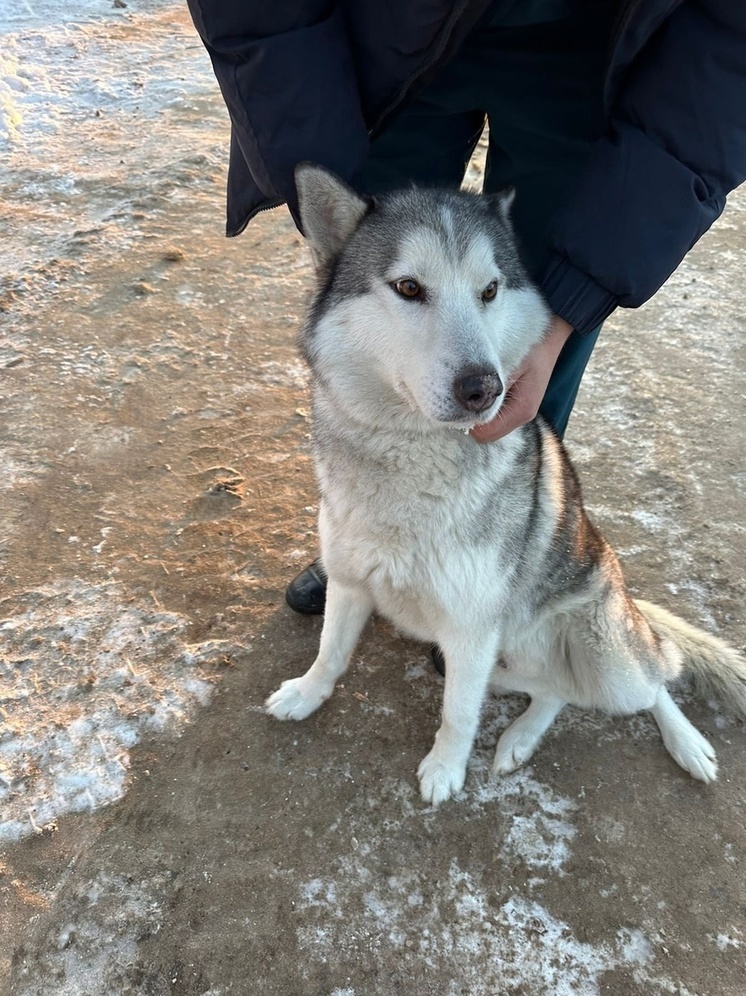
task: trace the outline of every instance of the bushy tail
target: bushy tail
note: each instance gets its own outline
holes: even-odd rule
[[[746,718],[746,658],[725,642],[693,626],[659,606],[642,600],[634,600],[637,606],[643,614],[655,633],[670,640],[682,651],[684,674],[691,679],[696,693],[704,699],[714,698],[728,711]]]

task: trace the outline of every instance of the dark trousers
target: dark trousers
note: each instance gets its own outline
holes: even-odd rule
[[[487,120],[489,124],[489,144],[483,189],[487,194],[510,184],[517,190],[512,217],[526,265],[533,275],[539,274],[547,252],[548,230],[552,217],[579,178],[590,149],[604,129],[602,90],[611,17],[602,5],[597,12],[542,24],[508,27],[488,21],[474,29],[456,56],[373,144],[363,181],[372,194],[415,183],[435,186],[458,187]],[[562,351],[540,409],[560,434],[564,433],[586,365],[601,328],[584,335],[573,333]]]

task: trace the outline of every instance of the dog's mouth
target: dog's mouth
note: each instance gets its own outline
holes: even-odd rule
[[[476,426],[488,424],[497,418],[502,408],[505,397],[505,392],[502,392],[490,406],[483,412],[473,419],[472,426]]]
[[[448,428],[467,433],[474,427],[488,423],[496,417],[500,409],[503,398],[499,397],[485,411],[477,413],[466,410],[454,399],[429,409],[420,404],[415,395],[403,380],[397,384],[396,390],[412,412],[443,428]]]
[[[499,410],[499,405],[496,410],[492,410],[476,417],[471,413],[466,413],[463,417],[455,418],[446,418],[437,420],[445,427],[449,427],[467,433],[472,429],[478,426],[487,424],[497,417]]]

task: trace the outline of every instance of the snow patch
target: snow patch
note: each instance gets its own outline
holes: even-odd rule
[[[308,385],[310,377],[307,367],[300,360],[295,360],[285,363],[271,361],[265,362],[258,365],[254,378],[264,384],[286,388],[302,388]]]
[[[592,996],[600,992],[600,975],[617,967],[630,967],[639,983],[652,981],[647,969],[654,957],[650,940],[638,929],[621,929],[606,940],[596,944],[580,941],[566,922],[553,916],[543,905],[518,895],[501,903],[492,889],[484,886],[476,875],[462,869],[454,858],[446,882],[432,883],[424,872],[412,870],[378,883],[364,897],[363,910],[346,909],[345,896],[340,896],[338,884],[317,879],[301,888],[300,912],[309,911],[322,916],[325,927],[315,924],[300,929],[300,944],[325,958],[364,942],[369,948],[393,947],[401,956],[425,962],[430,968],[447,973],[450,962],[459,964],[459,979],[443,991],[452,996],[468,991],[476,996],[485,996],[523,986],[535,996]],[[334,921],[344,921],[344,934],[330,929]],[[421,902],[423,888],[431,895],[426,905]]]
[[[134,66],[129,85],[122,86],[110,73],[100,72],[102,55],[99,46],[99,35],[117,28],[126,28],[135,7],[131,0],[127,12],[104,0],[66,0],[63,19],[58,5],[44,0],[40,3],[15,3],[11,0],[0,0],[0,21],[3,43],[0,49],[0,149],[13,147],[44,134],[53,135],[76,115],[91,115],[103,108],[120,110],[149,109],[154,113],[164,104],[180,99],[188,92],[182,81],[167,76],[147,78],[148,90],[144,93],[145,78],[141,66]],[[155,12],[176,5],[170,0],[137,4],[144,17],[146,7]],[[60,193],[72,192],[76,177],[71,173],[61,179]],[[129,38],[127,43],[134,48],[137,44]]]
[[[124,10],[113,6],[111,0],[73,0],[62,7],[47,0],[24,2],[0,0],[0,164],[0,193],[6,225],[24,236],[3,246],[4,285],[16,292],[13,308],[17,311],[31,289],[53,287],[75,269],[79,251],[88,245],[114,259],[139,236],[137,218],[165,208],[167,202],[193,196],[193,186],[212,183],[223,167],[224,128],[204,106],[215,99],[215,80],[184,5],[172,0],[129,0]],[[190,148],[175,150],[169,125],[190,128]],[[132,157],[132,134],[139,133],[137,164]],[[139,163],[148,162],[148,184],[143,186]]]
[[[209,704],[213,671],[235,647],[223,641],[186,644],[187,617],[131,601],[123,604],[118,584],[89,585],[77,580],[47,585],[25,595],[11,610],[10,599],[0,605],[0,840],[14,840],[42,830],[67,812],[91,811],[122,798],[129,782],[130,750],[145,732],[178,732],[199,707]]]
[[[100,872],[94,879],[84,881],[69,898],[65,912],[69,914],[56,933],[51,934],[45,953],[44,979],[36,972],[22,972],[14,990],[20,996],[103,996],[130,991],[132,968],[138,961],[138,946],[144,936],[158,933],[164,922],[164,912],[160,901],[155,897],[166,880],[137,883],[130,877]]]
[[[499,852],[500,857],[509,862],[522,861],[528,869],[541,872],[550,871],[560,875],[564,874],[563,866],[570,856],[570,845],[577,832],[569,820],[576,808],[574,801],[559,795],[533,777],[529,770],[524,769],[499,779],[489,777],[488,758],[476,758],[471,771],[473,786],[469,792],[473,806],[480,807],[489,804],[502,814],[508,825]],[[519,801],[522,812],[516,811]]]
[[[714,936],[710,934],[706,935],[708,940],[716,945],[720,951],[724,952],[731,948],[738,949],[742,946],[742,942],[739,938],[723,933],[719,933]],[[736,928],[734,928],[733,934],[740,934],[741,932]]]

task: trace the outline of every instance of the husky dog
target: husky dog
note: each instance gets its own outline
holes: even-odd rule
[[[735,650],[661,609],[628,595],[616,556],[585,513],[578,482],[562,444],[541,417],[495,442],[481,445],[468,435],[469,428],[496,417],[512,374],[545,333],[549,312],[520,262],[509,218],[511,194],[491,196],[412,189],[367,200],[322,168],[302,163],[296,173],[302,220],[317,270],[319,287],[303,335],[302,348],[313,375],[313,432],[321,496],[318,534],[329,588],[318,657],[305,675],[287,681],[267,700],[267,712],[280,719],[304,720],[330,696],[372,611],[376,610],[413,638],[438,643],[447,661],[442,720],[432,748],[419,767],[421,796],[436,805],[461,790],[486,691],[527,693],[531,704],[498,739],[493,771],[498,775],[512,771],[528,760],[565,703],[620,715],[651,709],[670,755],[692,776],[710,783],[718,767],[712,746],[683,715],[667,688],[686,672],[706,695],[715,694],[746,715],[746,663]]]

